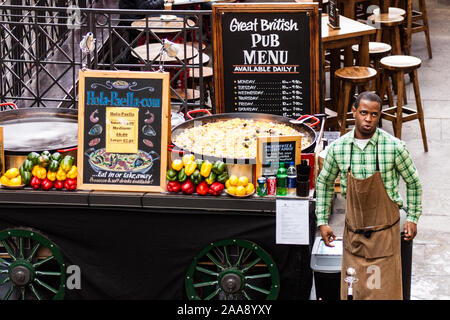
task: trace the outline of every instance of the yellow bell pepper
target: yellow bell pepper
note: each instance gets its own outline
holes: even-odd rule
[[[192,161],[186,164],[185,165],[185,173],[188,177],[189,176],[195,171],[197,167],[197,163],[194,161]]]
[[[200,172],[201,175],[206,178],[207,177],[209,176],[212,169],[212,163],[206,160],[207,161],[204,161],[201,167]]]
[[[173,167],[171,168],[177,171],[180,171],[183,167],[184,165],[181,159],[177,159],[173,161],[171,166]]]
[[[185,155],[182,157],[182,161],[184,165],[186,165],[195,160],[195,156],[191,154],[192,155]]]
[[[47,170],[45,168],[38,165],[37,165],[33,167],[32,171],[32,175],[40,179],[45,179],[47,175]]]
[[[51,181],[55,181],[56,179],[57,172],[48,171],[47,174],[47,179]]]
[[[67,174],[66,173],[67,178],[74,179],[77,177],[77,168],[74,164],[72,167]]]
[[[60,167],[56,174],[56,178],[58,181],[62,181],[66,180],[66,172],[61,168]]]

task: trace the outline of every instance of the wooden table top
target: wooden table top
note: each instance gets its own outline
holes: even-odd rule
[[[137,57],[137,54],[145,60],[147,57],[147,48],[148,46],[148,60],[151,61],[153,60],[160,54],[162,45],[159,43],[152,43],[146,44],[134,48],[134,52],[132,52],[133,56]],[[190,46],[186,45],[186,57],[184,53],[184,48],[183,44],[175,44],[178,48],[178,52],[176,57],[169,57],[166,53],[162,55],[162,61],[167,62],[174,62],[179,61],[175,58],[182,60],[192,59],[198,55],[198,50]],[[160,56],[155,60],[160,62]]]
[[[186,26],[184,23],[184,18],[173,15],[162,15],[158,17],[149,17],[138,20],[133,22],[131,26],[136,28],[139,30],[145,30],[146,26],[150,29],[155,33],[176,33],[180,31],[185,27],[195,27],[195,22],[189,19],[186,20]]]
[[[322,41],[327,42],[342,39],[372,34],[376,33],[376,29],[373,27],[348,18],[344,16],[340,15],[340,29],[333,29],[328,26],[328,15],[323,13],[321,22],[322,24]]]

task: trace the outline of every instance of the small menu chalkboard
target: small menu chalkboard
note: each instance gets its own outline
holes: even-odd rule
[[[169,115],[169,73],[109,71],[100,71],[88,70],[80,72],[79,80],[78,137],[78,188],[88,190],[140,191],[145,192],[159,192],[164,190],[166,183],[166,173]]]
[[[258,137],[257,142],[256,177],[264,176],[266,177],[271,176],[275,176],[278,170],[280,162],[288,163],[293,161],[296,165],[301,163],[301,136],[282,136],[278,137]]]
[[[3,127],[0,126],[0,175],[3,175],[5,171],[5,166],[4,149],[4,140],[3,131]]]
[[[336,29],[340,29],[340,21],[339,10],[337,6],[337,0],[330,0],[329,3],[329,13],[328,17],[329,21],[328,24],[331,28]]]
[[[216,99],[218,113],[241,112],[266,113],[279,115],[291,118],[297,118],[305,114],[317,113],[319,106],[319,67],[318,4],[276,3],[244,3],[222,4],[213,4],[213,15]]]

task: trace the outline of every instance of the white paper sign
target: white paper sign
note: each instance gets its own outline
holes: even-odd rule
[[[309,200],[282,200],[276,199],[276,244],[286,244],[309,245]]]

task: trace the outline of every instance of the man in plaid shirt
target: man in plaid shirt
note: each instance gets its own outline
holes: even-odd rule
[[[335,238],[333,231],[328,224],[331,204],[334,192],[334,181],[340,173],[340,183],[342,196],[346,196],[347,188],[347,172],[351,162],[351,171],[355,179],[366,179],[375,173],[376,169],[377,150],[379,167],[384,187],[390,199],[397,204],[400,209],[404,204],[398,192],[400,175],[406,183],[407,191],[407,218],[403,228],[405,241],[411,241],[417,234],[417,223],[422,210],[421,199],[422,189],[417,170],[404,143],[386,132],[378,128],[379,121],[381,114],[381,100],[375,93],[363,92],[358,97],[352,110],[355,120],[355,128],[335,141],[329,146],[323,167],[317,180],[316,189],[316,210],[317,222],[322,238],[327,246],[333,246],[332,242]]]

